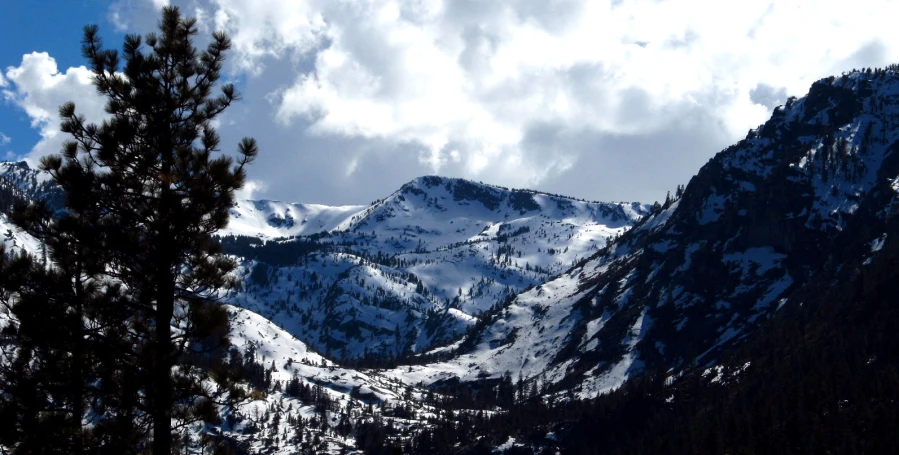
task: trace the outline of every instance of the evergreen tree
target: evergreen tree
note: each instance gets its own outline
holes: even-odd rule
[[[18,211],[16,224],[47,242],[53,266],[46,270],[25,258],[2,266],[23,271],[2,280],[4,302],[14,316],[19,346],[34,345],[27,350],[12,350],[23,371],[37,378],[25,392],[40,392],[39,403],[26,408],[34,415],[46,419],[48,407],[64,403],[60,416],[70,422],[58,431],[83,434],[82,421],[88,414],[101,416],[91,425],[92,443],[119,448],[124,452],[151,449],[154,454],[172,454],[174,427],[201,419],[216,419],[213,393],[204,385],[207,378],[226,383],[231,377],[221,358],[227,351],[228,315],[216,302],[218,291],[232,284],[227,276],[236,264],[224,256],[211,235],[226,226],[235,193],[245,183],[245,167],[257,154],[256,142],[246,137],[239,145],[239,159],[221,154],[213,120],[239,96],[232,84],[224,85],[219,95],[213,94],[230,41],[224,33],[215,33],[205,51],[199,52],[191,42],[197,31],[195,19],[182,17],[177,7],[163,8],[158,34],[126,36],[122,56],[117,51],[103,49],[96,25],[85,27],[82,52],[90,64],[96,89],[107,98],[108,119],[99,124],[88,123],[71,102],[61,107],[62,131],[73,136],[59,155],[46,156],[40,164],[66,193],[66,212],[55,221],[41,204]],[[4,442],[37,454],[21,445],[28,420],[16,418],[17,427]],[[59,452],[81,453],[84,437],[76,436]],[[60,316],[43,331],[34,331],[41,319],[29,313]],[[14,390],[2,384],[12,403],[28,403]],[[47,389],[54,379],[65,385],[62,392]],[[0,413],[15,408],[2,406]]]
[[[52,265],[23,253],[4,258],[0,264],[0,299],[10,320],[4,328],[3,358],[0,362],[0,409],[5,421],[17,423],[4,428],[0,444],[15,448],[15,453],[134,453],[139,436],[133,404],[139,391],[134,387],[136,372],[129,373],[126,364],[111,354],[129,351],[134,343],[127,335],[128,326],[123,321],[121,285],[103,274],[108,256],[89,214],[72,206],[55,220],[44,202],[26,206],[20,203],[13,214],[13,221],[39,239],[49,251]]]
[[[82,355],[84,327],[78,319],[76,296],[66,290],[63,273],[43,269],[28,255],[20,254],[0,259],[0,286],[4,291],[0,300],[12,316],[3,331],[3,361],[0,365],[0,388],[4,392],[0,400],[0,414],[2,421],[13,423],[0,430],[0,444],[14,448],[14,453],[80,453],[85,434],[82,430],[82,421],[88,377],[84,367],[86,356]]]

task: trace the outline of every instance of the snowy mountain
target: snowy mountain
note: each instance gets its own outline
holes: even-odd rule
[[[301,341],[260,315],[239,307],[227,306],[231,329],[229,340],[232,347],[229,361],[245,372],[245,387],[253,393],[234,408],[222,408],[223,421],[213,424],[196,423],[180,430],[184,446],[199,451],[208,450],[213,442],[224,444],[232,453],[243,454],[258,453],[291,454],[299,450],[323,453],[342,453],[357,447],[357,438],[365,428],[383,432],[387,424],[392,430],[408,433],[413,426],[421,428],[421,421],[434,416],[439,410],[425,400],[428,391],[406,385],[396,379],[377,372],[343,368],[309,348]],[[1,163],[0,194],[12,197],[20,203],[59,195],[52,186],[42,185],[47,175],[28,168],[24,163]],[[42,247],[40,241],[15,227],[4,212],[0,212],[0,230],[3,234],[3,245],[7,254],[27,252],[40,257]],[[9,343],[5,330],[14,320],[4,305],[0,310],[0,327],[5,343]],[[0,452],[9,449],[0,444]]]
[[[336,207],[314,204],[288,203],[276,201],[258,200],[239,200],[231,211],[231,216],[228,227],[221,233],[225,235],[246,236],[268,239],[282,238],[328,232],[349,221],[351,217],[363,210],[366,206],[340,206]]]
[[[815,303],[834,283],[819,278],[841,276],[846,280],[865,273],[865,268],[896,235],[889,222],[899,213],[899,156],[895,152],[899,139],[899,75],[894,71],[872,73],[859,72],[815,82],[807,96],[777,108],[770,120],[710,160],[687,185],[682,197],[669,201],[613,243],[560,276],[520,294],[503,307],[488,313],[460,345],[451,360],[395,370],[392,374],[410,383],[436,384],[456,378],[464,382],[509,375],[536,382],[551,393],[589,397],[617,388],[648,369],[666,371],[673,377],[717,364],[722,353],[755,336],[759,327],[791,307]]]
[[[229,307],[232,327],[231,345],[265,369],[264,378],[257,388],[267,392],[255,396],[235,409],[227,411],[226,419],[213,430],[226,438],[238,453],[258,453],[291,454],[300,449],[329,453],[339,453],[357,446],[351,428],[376,417],[380,423],[407,432],[422,419],[432,416],[438,410],[424,402],[426,390],[416,389],[375,371],[362,371],[344,368],[308,349],[307,345],[258,314],[236,307]],[[205,429],[199,425],[194,431],[201,435]]]
[[[769,121],[708,161],[690,183],[663,204],[595,203],[526,190],[514,190],[452,178],[421,177],[368,206],[326,206],[240,200],[232,212],[232,225],[220,238],[228,253],[239,257],[241,287],[226,296],[232,320],[232,341],[250,369],[252,386],[260,392],[215,427],[194,428],[194,435],[214,435],[230,442],[239,453],[293,453],[299,450],[339,452],[354,447],[386,451],[392,444],[418,453],[571,448],[570,440],[595,445],[588,425],[567,420],[526,424],[562,404],[611,393],[610,402],[595,401],[597,414],[624,403],[636,403],[622,412],[631,417],[649,401],[663,409],[736,384],[743,378],[765,376],[772,365],[767,353],[779,340],[814,339],[827,332],[821,321],[842,320],[842,312],[817,320],[814,330],[802,332],[811,318],[807,309],[826,304],[838,307],[864,301],[864,295],[895,296],[895,257],[899,257],[899,73],[895,69],[853,73],[817,81],[805,96],[776,109]],[[17,163],[0,166],[0,194],[5,202],[46,197],[53,194],[44,177]],[[895,372],[895,348],[870,355],[860,347],[857,362]],[[38,251],[39,243],[13,229],[0,214],[6,247]],[[829,407],[814,418],[852,412],[857,405],[827,396],[837,407]],[[622,387],[639,377],[662,378],[643,388],[657,387],[648,395]],[[506,427],[490,426],[511,407],[524,413]],[[864,343],[876,344],[896,337],[892,333],[864,333]],[[610,438],[623,452],[633,441],[626,437]],[[837,381],[857,373],[841,366]],[[791,344],[777,355],[800,356]],[[757,414],[755,422],[767,422],[769,414]],[[706,415],[720,408],[700,407]],[[765,437],[782,437],[778,428]]]
[[[54,207],[62,207],[64,194],[52,181],[49,174],[30,168],[28,164],[24,162],[0,162],[0,210],[4,213],[8,212],[15,201],[44,200]]]
[[[37,254],[42,253],[39,241],[15,228],[5,215],[10,212],[14,204],[41,199],[46,201],[55,207],[61,207],[63,195],[60,189],[54,185],[48,174],[32,169],[24,162],[0,162],[0,234],[7,253],[12,253],[23,250]]]
[[[303,228],[294,222],[282,224],[281,220],[303,219],[307,225],[323,227],[318,233],[271,241],[226,236],[226,251],[247,258],[242,274],[245,285],[241,292],[229,296],[229,302],[261,313],[316,348],[338,359],[383,359],[424,351],[459,338],[477,319],[477,315],[526,288],[540,284],[606,245],[607,240],[624,232],[649,209],[640,204],[590,202],[523,190],[513,190],[457,179],[424,176],[409,183],[390,196],[348,216],[353,207],[331,208],[252,202],[253,213],[243,208],[247,203],[241,201],[237,227],[231,233],[252,231],[244,220],[267,220],[265,226],[258,222],[256,232],[281,232],[285,235]]]
[[[321,205],[238,199],[221,239],[227,251],[243,259],[240,291],[228,295],[227,302],[256,311],[332,358],[382,360],[425,351],[456,340],[477,320],[476,316],[528,287],[536,286],[604,247],[609,239],[622,234],[650,209],[643,204],[591,202],[526,190],[514,190],[463,180],[431,176],[415,179],[387,197],[366,206],[329,207]],[[45,173],[31,169],[24,163],[3,163],[0,180],[24,200],[44,199],[60,208],[61,196]],[[6,237],[15,238],[14,229]]]

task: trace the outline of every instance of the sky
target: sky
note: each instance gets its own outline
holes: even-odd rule
[[[223,79],[236,84],[243,97],[219,118],[224,152],[233,152],[241,136],[256,137],[261,153],[248,171],[250,181],[241,196],[333,205],[364,204],[386,196],[421,174],[460,177],[508,187],[534,189],[591,200],[653,202],[687,181],[717,152],[744,137],[790,96],[803,96],[813,81],[856,68],[884,66],[899,61],[899,2],[860,0],[851,3],[816,0],[729,2],[706,0],[366,0],[350,1],[328,0],[55,0],[5,3],[0,30],[0,159],[37,161],[43,154],[56,153],[66,136],[58,132],[57,106],[71,100],[89,120],[102,120],[104,101],[95,93],[79,50],[82,26],[96,23],[107,47],[120,48],[124,34],[153,32],[162,6],[177,4],[185,15],[197,17],[202,41],[216,30],[226,30],[234,41]]]

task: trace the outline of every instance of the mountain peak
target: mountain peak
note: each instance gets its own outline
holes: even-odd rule
[[[458,178],[452,178],[436,176],[424,176],[415,179],[401,187],[400,194],[422,196],[426,194],[430,197],[444,197],[448,194],[455,201],[480,202],[486,209],[494,211],[500,209],[502,204],[509,198],[510,190],[503,188]],[[532,198],[524,198],[523,204],[518,204],[522,210],[539,210],[539,205],[534,202]],[[511,191],[511,193],[522,193],[519,191]]]
[[[526,190],[513,190],[457,178],[423,176],[406,183],[399,190],[354,214],[322,236],[265,244],[266,251],[244,249],[266,265],[244,269],[260,279],[234,302],[245,307],[256,308],[310,342],[316,348],[343,359],[387,357],[425,351],[456,338],[483,312],[511,295],[562,272],[632,226],[648,209],[646,205],[593,203]],[[298,290],[291,279],[308,276],[315,271],[314,285]],[[297,225],[298,220],[281,217],[268,222]],[[311,310],[311,314],[298,320],[297,313]],[[306,251],[302,257],[290,256],[293,251]]]

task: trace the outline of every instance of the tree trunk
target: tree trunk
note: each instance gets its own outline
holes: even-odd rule
[[[85,354],[84,345],[85,341],[84,336],[83,314],[85,301],[80,266],[76,270],[75,295],[75,313],[73,327],[73,340],[72,353],[73,359],[71,384],[73,388],[72,393],[72,428],[75,433],[73,437],[73,453],[78,454],[83,453],[83,443],[82,420],[85,413],[84,398],[85,388],[84,379],[84,358]]]
[[[171,425],[173,401],[173,386],[171,372],[173,361],[171,335],[171,323],[174,311],[174,279],[169,279],[164,275],[163,281],[156,287],[158,294],[156,301],[155,334],[156,339],[155,360],[153,364],[153,388],[155,392],[152,406],[153,430],[153,455],[170,455],[172,446]]]
[[[171,422],[173,402],[173,386],[171,372],[173,364],[172,360],[171,323],[174,311],[175,279],[172,270],[172,260],[177,254],[174,236],[172,229],[177,219],[172,215],[177,207],[174,203],[170,183],[174,155],[172,143],[170,120],[175,109],[170,95],[165,101],[164,113],[158,119],[160,123],[157,127],[160,139],[159,146],[161,177],[161,190],[157,213],[159,225],[154,229],[158,234],[152,241],[155,245],[155,257],[153,261],[154,272],[158,279],[152,290],[157,293],[155,322],[156,346],[154,368],[154,385],[157,392],[154,404],[153,426],[153,455],[170,455],[172,447]],[[169,69],[163,82],[165,95],[169,95],[171,90],[170,80],[172,76]]]

